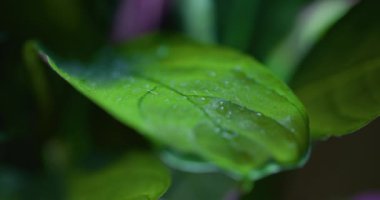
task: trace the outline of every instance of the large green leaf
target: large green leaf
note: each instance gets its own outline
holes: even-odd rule
[[[111,200],[155,200],[160,198],[165,193],[169,186],[170,182],[170,176],[168,171],[157,158],[145,153],[131,153],[116,163],[103,169],[92,172],[81,172],[71,176],[68,183],[69,189],[69,199],[74,200],[102,200],[106,199]]]
[[[186,153],[198,155],[207,160],[215,163],[222,168],[246,177],[257,178],[271,172],[279,170],[278,165],[289,167],[297,164],[304,155],[308,145],[308,122],[303,106],[287,87],[267,70],[250,58],[226,49],[198,44],[178,37],[169,37],[153,36],[114,48],[106,48],[98,54],[92,62],[66,61],[44,57],[53,69],[76,88],[121,121],[133,127],[146,136],[170,148]]]
[[[378,9],[380,5],[378,1],[364,1],[352,10],[340,21],[333,28],[316,47],[306,59],[301,66],[293,81],[293,85],[297,94],[305,104],[310,116],[311,129],[313,138],[323,138],[331,136],[338,136],[353,132],[375,118],[380,115],[380,25],[376,20],[380,18],[380,13]]]

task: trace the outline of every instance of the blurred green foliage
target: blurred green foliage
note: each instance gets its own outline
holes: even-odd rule
[[[156,158],[148,153],[129,153],[126,157],[102,170],[77,172],[72,174],[71,175],[68,181],[69,192],[68,199],[79,200],[94,200],[113,199],[118,200],[122,199],[129,200],[150,200],[159,199],[166,191],[170,183],[170,177],[169,172],[165,166]]]
[[[316,139],[342,135],[351,133],[360,128],[380,115],[380,91],[378,87],[380,84],[380,25],[376,22],[380,17],[380,12],[378,12],[378,2],[374,1],[365,1],[354,8],[332,28],[307,57],[301,65],[292,82],[296,92],[306,106],[310,116],[312,137]]]

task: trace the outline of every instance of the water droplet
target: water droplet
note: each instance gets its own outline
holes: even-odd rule
[[[136,81],[136,79],[132,77],[128,77],[128,79],[129,83],[135,83]],[[124,85],[129,87],[129,84],[128,84]]]
[[[236,132],[224,131],[223,130],[222,135],[223,137],[227,139],[232,139],[238,136],[238,134]]]
[[[288,116],[284,118],[279,122],[282,124],[287,127],[292,127],[293,122],[291,117],[289,116]]]
[[[260,117],[262,116],[262,113],[258,112],[255,114]]]
[[[211,71],[207,74],[211,77],[215,77],[216,75],[217,74],[213,71]]]
[[[234,68],[234,70],[239,71],[243,70],[242,69],[240,65],[236,65]]]
[[[220,110],[224,110],[224,106],[220,106]]]
[[[140,94],[141,92],[142,91],[138,88],[134,88],[132,91],[133,94]]]
[[[200,99],[201,101],[205,101],[207,99],[205,97],[201,97]]]
[[[121,76],[121,75],[120,71],[116,70],[115,70],[113,71],[112,72],[111,77],[114,79],[120,78]]]
[[[156,53],[158,57],[166,57],[168,55],[169,51],[169,49],[165,46],[162,45],[158,47],[156,51]]]
[[[90,84],[90,86],[95,88],[96,87],[98,86],[97,82],[93,81],[94,82],[90,82],[89,86]]]

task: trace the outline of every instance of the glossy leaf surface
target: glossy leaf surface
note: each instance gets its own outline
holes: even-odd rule
[[[304,155],[308,145],[308,121],[302,105],[287,87],[266,69],[252,59],[227,49],[211,46],[202,45],[177,37],[166,38],[153,36],[114,48],[107,48],[95,56],[94,61],[88,63],[55,59],[45,57],[53,69],[76,88],[121,121],[157,142],[175,150],[199,156],[231,172],[254,179],[279,170],[278,165],[290,167],[296,165]]]
[[[295,90],[305,105],[310,116],[311,132],[313,138],[325,138],[331,136],[338,136],[350,133],[362,127],[380,115],[380,25],[377,21],[380,17],[380,13],[378,9],[380,5],[378,1],[362,1],[342,19],[333,28],[316,47],[306,59],[301,66],[300,70],[296,73],[293,83]]]
[[[82,172],[72,176],[70,180],[69,189],[69,199],[78,200],[105,200],[103,199],[117,200],[121,199],[126,200],[155,200],[160,198],[168,188],[170,183],[170,177],[169,172],[157,158],[145,153],[132,153],[116,163],[103,169],[92,172]]]

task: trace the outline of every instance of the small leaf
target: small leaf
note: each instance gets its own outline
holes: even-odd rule
[[[168,170],[157,159],[150,155],[145,153],[134,153],[128,155],[116,163],[102,170],[89,173],[82,172],[71,176],[68,186],[69,186],[69,199],[76,200],[102,200],[106,199],[111,200],[117,200],[121,199],[126,200],[155,200],[160,198],[165,193],[169,186],[170,182],[170,176]]]
[[[82,63],[78,61],[64,61],[45,57],[53,69],[76,88],[125,124],[133,127],[146,136],[172,149],[186,153],[198,155],[207,160],[212,162],[225,169],[254,179],[279,170],[278,164],[288,167],[296,165],[305,154],[308,144],[308,121],[302,105],[287,87],[267,70],[250,58],[226,49],[202,45],[178,37],[167,38],[158,36],[145,38],[116,48],[108,48],[99,53],[91,63]]]
[[[173,180],[175,181],[169,191],[165,194],[164,199],[169,200],[215,200],[221,200],[225,199],[227,200],[226,196],[230,193],[238,190],[238,184],[232,179],[222,174],[218,173],[191,173],[179,172],[175,171]]]
[[[380,92],[379,88],[380,82],[380,26],[375,19],[380,19],[379,4],[377,1],[362,1],[340,21],[333,28],[316,47],[305,60],[296,74],[292,84],[297,94],[305,104],[310,116],[312,137],[316,139],[332,136],[338,136],[350,133],[362,127],[369,122],[379,116],[380,112]]]

